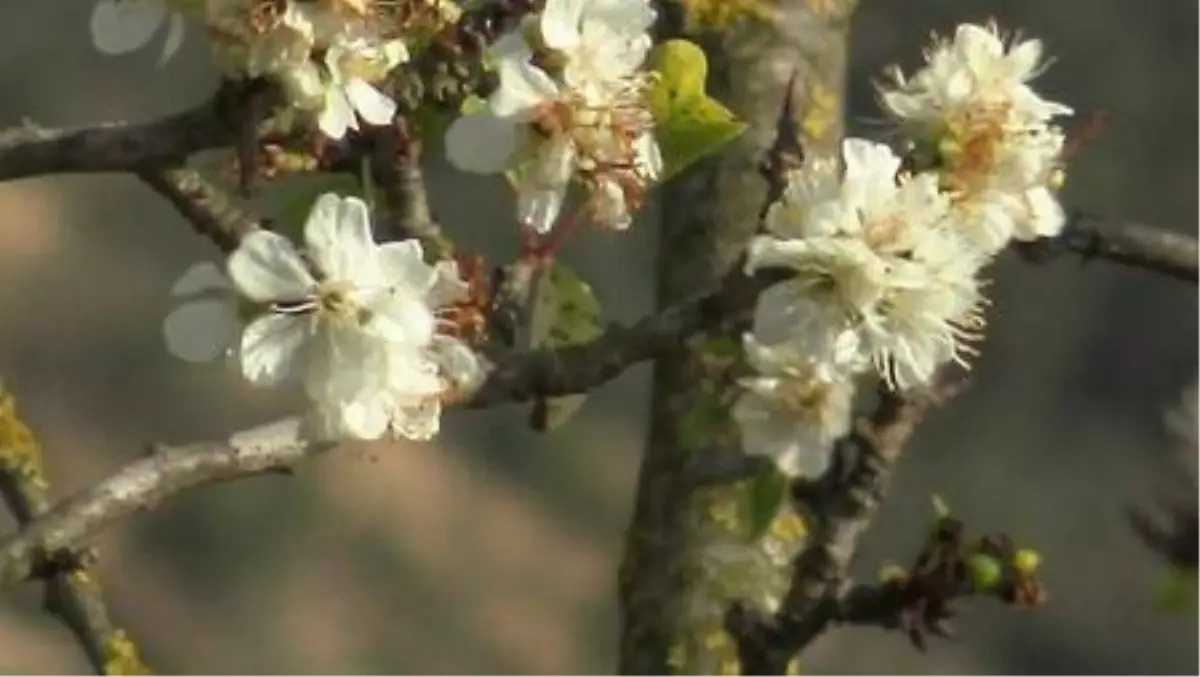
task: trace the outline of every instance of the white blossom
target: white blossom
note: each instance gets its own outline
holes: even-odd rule
[[[927,173],[897,181],[898,159],[887,146],[851,138],[843,144],[845,170],[838,179],[831,162],[815,162],[810,171],[794,175],[782,201],[768,213],[768,234],[756,237],[750,244],[746,265],[748,274],[769,266],[794,270],[795,276],[772,287],[762,294],[755,315],[755,338],[764,343],[788,342],[817,362],[836,370],[857,370],[869,359],[891,385],[905,389],[928,381],[936,367],[949,359],[959,359],[979,322],[977,310],[981,301],[975,276],[984,259],[950,228],[948,198],[939,192],[937,178]]]
[[[773,460],[782,472],[790,476],[818,477],[828,466],[830,444],[848,431],[854,387],[848,374],[838,372],[815,360],[798,346],[786,343],[775,346],[762,345],[749,333],[744,340],[748,360],[757,375],[741,380],[745,391],[735,403],[732,414],[741,432],[744,450],[748,453],[765,456]]]
[[[341,139],[348,131],[360,129],[359,119],[373,125],[388,125],[396,113],[396,103],[376,87],[396,66],[408,60],[409,54],[403,39],[387,36],[365,10],[359,11],[356,4],[342,7],[332,3],[287,1],[278,12],[261,15],[242,0],[208,0],[206,19],[213,33],[218,62],[233,75],[272,78],[279,82],[293,105],[312,114],[318,128],[328,138]]]
[[[1013,238],[1024,240],[1057,235],[1066,219],[1053,193],[1059,179],[1064,136],[1051,119],[1073,113],[1070,107],[1041,98],[1028,83],[1044,69],[1042,43],[1037,40],[1018,41],[1006,48],[995,26],[982,27],[968,24],[959,26],[952,40],[940,40],[927,55],[927,64],[910,78],[894,69],[891,83],[881,88],[881,103],[909,135],[932,149],[941,172],[943,187],[956,198],[956,223],[968,243],[991,256]]]
[[[550,231],[563,209],[573,180],[588,190],[587,212],[595,223],[617,229],[628,227],[648,185],[662,173],[662,162],[646,100],[650,75],[640,71],[651,41],[646,31],[655,15],[645,0],[550,0],[538,19],[540,46],[546,58],[533,59],[537,51],[520,32],[504,35],[491,50],[500,84],[483,109],[457,118],[446,133],[447,156],[458,168],[477,173],[508,173],[516,188],[518,221],[541,234]]]
[[[247,325],[241,337],[240,360],[243,375],[255,384],[300,383],[314,406],[311,422],[327,437],[375,439],[387,433],[425,440],[437,432],[441,397],[477,377],[478,366],[468,348],[440,331],[438,311],[466,291],[453,262],[429,266],[416,239],[379,245],[372,240],[367,207],[361,200],[328,194],[318,199],[305,225],[303,253],[282,235],[260,230],[247,235],[229,259],[228,270],[238,292],[253,301],[269,305],[270,310]]]
[[[158,62],[161,66],[171,59],[181,46],[185,31],[184,17],[178,12],[173,10],[171,0],[100,0],[93,6],[89,27],[93,45],[100,53],[108,55],[118,55],[136,51],[147,45],[163,26],[167,24],[167,32]]]

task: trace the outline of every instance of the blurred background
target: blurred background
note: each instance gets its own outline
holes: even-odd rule
[[[153,513],[124,520],[100,539],[100,573],[116,620],[131,631],[153,669],[178,673],[605,673],[615,668],[615,576],[645,431],[649,371],[643,365],[593,395],[577,419],[548,436],[524,428],[525,409],[450,413],[437,444],[394,444],[342,450],[303,466],[295,477],[264,477],[192,492]],[[1196,375],[1197,288],[1099,262],[1083,267],[1073,260],[1035,268],[1007,255],[992,271],[990,326],[971,390],[924,425],[858,558],[863,573],[913,555],[935,491],[979,530],[1008,530],[1042,553],[1051,603],[1042,611],[1022,614],[984,602],[967,605],[960,643],[938,643],[922,657],[899,635],[876,630],[838,630],[823,637],[806,656],[807,673],[1182,673],[1197,666],[1197,617],[1166,614],[1153,605],[1163,566],[1126,526],[1125,507],[1158,494],[1178,468],[1162,416]],[[185,364],[168,355],[160,334],[170,286],[191,264],[217,255],[164,201],[129,176],[57,176],[0,185],[0,374],[44,444],[56,495],[77,491],[138,456],[150,441],[179,442],[218,437],[287,413],[292,401],[244,386],[230,369]],[[1197,223],[1197,3],[1181,1],[863,0],[854,33],[850,129],[874,131],[870,80],[892,61],[914,67],[930,32],[994,16],[1007,28],[1044,39],[1055,60],[1037,88],[1081,112],[1108,111],[1108,130],[1071,168],[1064,198],[1070,206],[1193,233]],[[164,68],[154,66],[161,40],[135,55],[105,59],[91,49],[87,32],[90,0],[0,3],[0,129],[29,118],[50,126],[153,117],[193,106],[208,97],[217,83],[199,26],[190,26],[182,52]],[[626,234],[585,233],[568,247],[567,257],[592,283],[612,317],[631,320],[650,310],[655,236],[651,217]],[[432,201],[439,218],[463,246],[504,258],[517,251],[503,182],[464,176],[433,160]],[[62,673],[88,669],[67,631],[39,610],[35,585],[0,595],[0,673]]]

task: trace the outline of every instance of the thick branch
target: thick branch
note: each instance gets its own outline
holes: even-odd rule
[[[225,253],[233,252],[243,236],[260,227],[257,220],[241,209],[227,192],[207,181],[199,171],[184,167],[138,168],[137,173],[139,178],[174,205],[199,233],[209,238]]]
[[[20,127],[0,131],[0,181],[60,173],[130,171],[151,164],[169,164],[200,151],[231,145],[237,138],[236,128],[218,113],[218,100],[214,99],[190,110],[152,122],[116,122],[71,129],[48,129],[28,122]]]

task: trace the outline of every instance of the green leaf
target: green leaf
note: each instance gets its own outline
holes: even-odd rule
[[[746,499],[746,517],[750,539],[756,541],[764,535],[774,521],[787,497],[789,485],[788,478],[772,466],[751,480],[748,489]]]
[[[650,93],[650,107],[656,123],[655,135],[662,152],[664,165],[662,182],[736,138],[746,129],[746,125],[722,104],[705,93],[707,62],[703,50],[688,40],[674,39],[661,43],[655,47],[650,57],[650,68],[658,73],[658,78]]]
[[[320,195],[331,192],[344,196],[362,196],[362,188],[358,179],[348,174],[325,174],[299,181],[290,182],[280,187],[277,193],[277,202],[280,206],[274,211],[275,217],[272,222],[273,230],[298,242],[302,240],[303,227],[315,201]]]
[[[530,322],[530,348],[554,349],[586,343],[601,334],[602,309],[589,284],[569,268],[559,263],[554,263],[536,282]],[[538,401],[530,421],[533,427],[541,431],[550,431],[562,425],[578,410],[586,398],[585,393]]]
[[[713,389],[701,387],[686,409],[682,412],[679,428],[680,443],[685,448],[691,450],[700,450],[713,444],[727,422],[729,406]]]

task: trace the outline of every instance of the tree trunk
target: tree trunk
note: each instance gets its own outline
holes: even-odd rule
[[[695,468],[743,453],[728,411],[735,396],[740,337],[747,327],[714,324],[702,335],[659,359],[655,365],[650,436],[640,473],[637,499],[620,574],[621,631],[619,668],[623,674],[740,673],[735,647],[722,625],[726,610],[738,599],[769,608],[786,588],[787,559],[803,544],[803,521],[785,508],[757,541],[748,534],[747,506],[752,501],[753,481],[698,488]],[[718,282],[727,274],[758,227],[768,187],[758,169],[772,145],[793,72],[797,83],[790,91],[796,125],[807,157],[836,153],[842,134],[843,100],[849,20],[856,0],[778,0],[779,17],[772,20],[750,18],[717,36],[700,40],[709,58],[708,90],[750,126],[739,139],[663,188],[657,291],[660,308]]]

